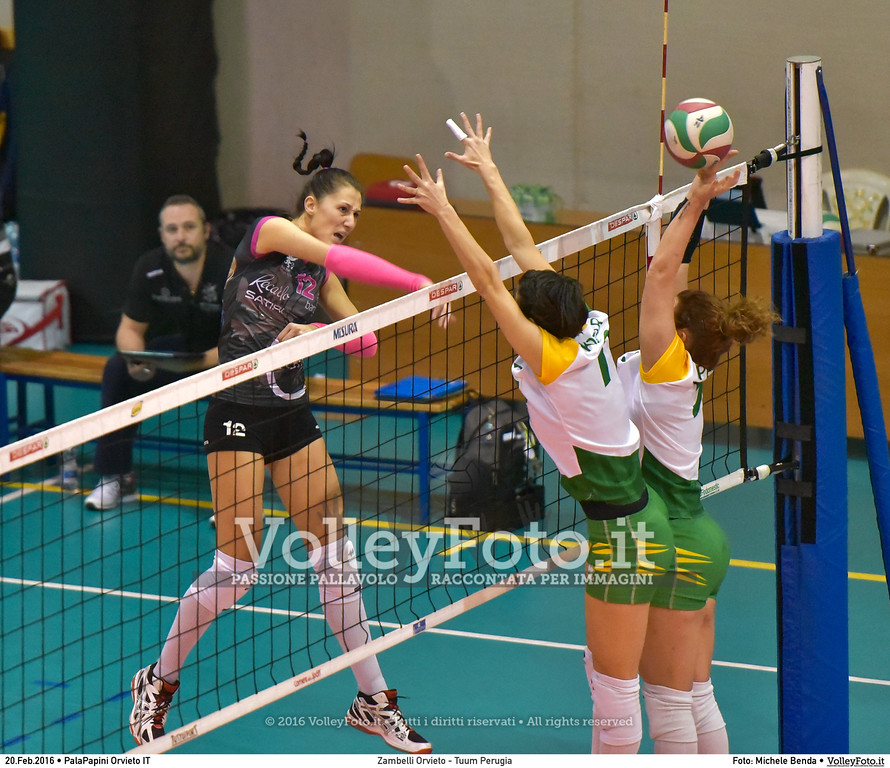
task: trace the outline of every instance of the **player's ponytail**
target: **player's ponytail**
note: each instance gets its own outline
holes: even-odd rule
[[[304,167],[303,161],[308,151],[308,142],[305,132],[300,131],[298,135],[302,142],[302,148],[298,156],[293,160],[292,167],[298,174],[311,177],[302,190],[296,204],[296,212],[298,216],[303,213],[306,198],[311,195],[319,201],[343,185],[349,185],[362,194],[363,190],[357,180],[348,171],[332,167],[336,151],[332,148],[325,148],[313,154]]]
[[[752,298],[743,297],[726,306],[722,317],[721,328],[723,335],[730,338],[738,344],[747,344],[768,333],[773,325],[779,318],[766,301],[760,298]]]
[[[308,150],[308,143],[306,133],[301,130],[298,135],[302,142],[302,148],[298,156],[294,160],[292,164],[293,169],[299,174],[304,176],[312,174],[316,169],[329,169],[333,164],[335,153],[334,148],[325,148],[312,155],[305,168],[302,166],[302,162]]]
[[[676,329],[688,331],[686,346],[694,362],[698,365],[710,370],[716,367],[720,360],[730,349],[733,343],[746,344],[768,333],[772,324],[780,318],[763,299],[742,297],[730,303],[701,291],[685,290],[678,295],[674,313]]]

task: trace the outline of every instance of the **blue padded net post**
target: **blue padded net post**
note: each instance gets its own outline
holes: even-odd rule
[[[839,234],[828,231],[820,238],[792,239],[786,231],[773,236],[773,299],[783,319],[775,334],[773,347],[775,456],[791,456],[799,461],[799,469],[792,477],[776,480],[776,495],[780,748],[784,753],[846,753],[849,747],[846,412],[844,316]]]

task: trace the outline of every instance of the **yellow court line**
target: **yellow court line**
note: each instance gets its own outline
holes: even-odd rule
[[[445,556],[492,536],[506,539],[513,535],[521,544],[535,542],[548,547],[554,544],[561,546],[570,546],[578,543],[571,539],[567,545],[558,538],[550,539],[524,536],[502,532],[476,532],[454,527],[416,525],[405,523],[381,521],[363,521],[347,517],[348,520],[355,520],[358,525],[382,529],[417,531],[425,531],[448,534],[455,534],[468,539],[438,554]],[[212,508],[212,502],[142,494],[139,499],[147,501],[163,501],[167,503],[204,508]],[[760,570],[775,571],[776,567],[774,563],[732,558],[729,562],[730,566]],[[26,490],[50,490],[63,492],[59,486],[49,484],[14,482],[0,482],[0,487],[11,487]],[[887,575],[848,571],[848,579],[883,583],[887,581]],[[264,515],[274,517],[289,517],[286,511],[274,509],[264,509]]]
[[[867,581],[882,582],[886,583],[887,579],[885,575],[856,572],[848,572],[848,578],[855,580],[862,580]]]
[[[776,571],[776,567],[774,563],[761,562],[746,560],[730,559],[730,565],[738,567]],[[848,579],[853,580],[859,580],[886,583],[887,579],[885,575],[848,571]]]
[[[756,569],[769,570],[775,571],[775,564],[755,561],[734,559],[730,559],[729,564],[731,566]]]

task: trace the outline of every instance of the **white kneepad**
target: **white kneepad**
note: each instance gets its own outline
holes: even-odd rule
[[[361,594],[360,590],[361,586],[355,548],[348,536],[329,544],[315,548],[310,554],[309,560],[319,578],[319,590],[322,604],[326,605],[336,601],[352,601],[360,599]]]
[[[663,686],[643,683],[643,692],[649,726],[649,734],[654,742],[665,742],[675,744],[694,744],[698,741],[692,710],[692,691],[682,691]]]
[[[604,675],[594,670],[592,678],[592,694],[594,705],[594,728],[599,732],[599,740],[605,744],[618,747],[632,745],[642,740],[642,716],[639,698],[640,685],[638,677],[627,679],[618,679]]]
[[[239,560],[216,549],[212,566],[195,581],[186,594],[196,593],[199,604],[204,608],[217,614],[223,610],[231,607],[248,592],[254,581],[256,569],[252,562]]]
[[[693,699],[692,706],[695,725],[698,733],[704,734],[723,729],[726,725],[714,695],[713,686],[710,679],[703,682],[694,682],[692,692]]]

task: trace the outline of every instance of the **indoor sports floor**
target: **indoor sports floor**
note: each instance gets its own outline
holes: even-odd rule
[[[120,722],[119,733],[89,749],[113,754],[133,747],[127,726],[131,674],[156,658],[159,646],[141,647],[138,625],[145,613],[160,606],[165,630],[174,616],[175,600],[205,563],[213,539],[204,480],[195,474],[195,505],[182,505],[170,492],[166,475],[144,474],[139,492],[159,499],[156,505],[101,513],[82,510],[82,497],[69,494],[50,520],[36,510],[21,519],[2,519],[2,611],[4,634],[24,617],[27,628],[3,648],[3,693],[32,687],[26,707],[3,706],[3,753],[65,752],[72,739],[90,742],[111,723]],[[390,685],[398,688],[403,711],[440,754],[586,753],[590,748],[590,697],[583,670],[583,587],[528,586],[516,589],[383,653],[379,660]],[[729,535],[734,560],[720,593],[713,678],[734,753],[773,753],[777,752],[776,600],[772,479],[735,488],[709,500],[708,507]],[[865,460],[849,459],[850,752],[890,753],[886,719],[890,698],[890,607]],[[176,749],[181,753],[390,753],[381,740],[344,726],[343,717],[355,694],[354,678],[346,670],[315,683]],[[212,658],[213,632],[239,633],[237,610],[220,619],[202,640],[182,675],[183,689],[226,665],[238,667],[234,681],[206,700],[171,709],[169,731],[228,702],[270,684],[271,670],[252,676],[252,658],[265,659],[269,643],[287,642],[288,632],[317,641],[325,629],[317,618],[265,619],[270,630],[257,639],[242,638],[248,654]],[[22,606],[20,578],[40,579],[40,558],[17,558],[15,549],[36,547],[47,526],[64,533],[59,542],[41,549],[45,562],[63,557],[67,573],[81,573],[84,586],[137,577],[142,563],[160,557],[158,541],[140,547],[138,530],[181,529],[179,562],[132,593],[95,594],[75,610],[66,610],[67,601],[81,601],[81,594],[42,588],[40,599]],[[122,554],[96,560],[91,553],[119,541]],[[292,671],[275,669],[278,680],[326,660],[316,652],[309,663]],[[765,451],[751,451],[749,465],[770,461]],[[76,686],[65,682],[65,669],[78,670]],[[47,656],[35,651],[44,645],[61,648]],[[17,658],[23,653],[33,659],[23,667]],[[640,751],[653,751],[647,736]],[[376,597],[366,592],[370,613]],[[6,485],[3,496],[16,491]]]

